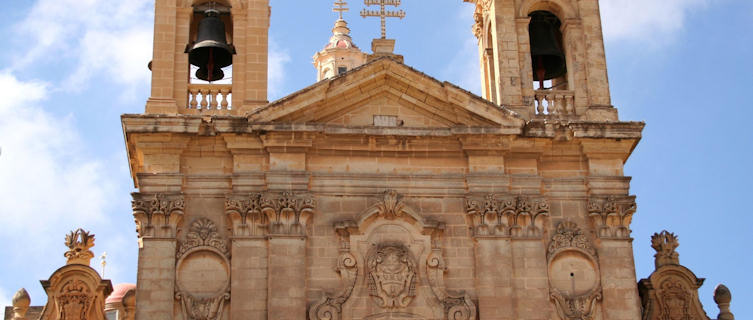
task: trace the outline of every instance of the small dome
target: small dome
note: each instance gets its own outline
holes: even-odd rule
[[[136,288],[136,284],[122,283],[123,284],[118,284],[114,286],[113,291],[105,301],[106,304],[113,303],[117,303],[121,302],[126,293],[131,290]]]
[[[352,39],[350,36],[350,30],[347,26],[347,22],[344,20],[337,20],[334,27],[332,31],[333,35],[330,39],[329,43],[324,47],[325,51],[327,49],[339,48],[337,49],[348,49],[353,48],[358,49],[358,47],[354,44]]]

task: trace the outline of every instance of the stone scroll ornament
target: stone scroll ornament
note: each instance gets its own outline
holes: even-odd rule
[[[368,256],[367,263],[367,281],[369,294],[379,307],[387,309],[395,309],[404,308],[408,306],[416,295],[417,273],[416,265],[406,247],[400,244],[381,244]]]
[[[311,307],[309,311],[309,320],[342,320],[342,305],[349,299],[353,292],[358,274],[358,270],[356,257],[350,251],[350,234],[345,226],[341,225],[335,225],[340,241],[340,254],[337,260],[336,270],[340,276],[342,284],[342,289],[336,295],[326,295],[323,300]]]
[[[180,302],[184,320],[221,320],[226,301],[230,299],[229,253],[226,241],[222,239],[214,222],[206,218],[199,218],[192,222],[184,241],[181,242],[176,254],[178,259],[177,266],[176,292],[175,296]],[[208,275],[200,274],[192,274],[192,272],[209,272],[213,279],[209,285],[214,287],[206,287],[192,283],[193,278],[201,278]]]
[[[549,245],[547,255],[549,267],[550,299],[554,302],[559,317],[564,320],[593,320],[596,308],[596,303],[602,299],[602,290],[600,280],[597,253],[590,240],[575,223],[566,220],[558,225]]]
[[[439,247],[435,247],[429,255],[426,264],[427,274],[429,283],[434,294],[443,306],[446,319],[451,320],[476,320],[476,307],[468,294],[464,292],[453,293],[448,291],[445,286],[444,279],[444,275],[447,270],[446,264],[443,258]]]

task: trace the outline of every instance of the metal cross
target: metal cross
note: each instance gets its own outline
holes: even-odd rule
[[[336,8],[333,8],[333,12],[338,12],[339,14],[339,19],[343,21],[343,13],[349,11],[349,8],[345,7],[347,6],[347,2],[343,0],[336,0],[334,4]]]
[[[392,6],[397,7],[401,5],[401,0],[364,0],[364,4],[367,6],[378,5],[380,6],[380,10],[370,10],[364,9],[361,11],[361,15],[363,18],[370,17],[381,17],[381,38],[386,40],[386,18],[390,17],[403,19],[406,15],[406,14],[402,9],[398,11],[390,11],[386,10],[385,6]]]

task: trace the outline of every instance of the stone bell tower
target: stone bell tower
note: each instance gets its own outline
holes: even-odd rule
[[[215,114],[230,110],[232,114],[241,114],[267,103],[268,34],[270,11],[269,0],[155,0],[154,57],[149,66],[152,72],[151,94],[146,105],[146,113],[155,114]],[[231,66],[232,74],[223,75],[232,79],[230,84],[211,84],[220,79],[200,75],[190,72],[192,50],[205,45],[207,40],[214,47],[213,66]],[[223,45],[231,57],[231,61],[221,63]],[[191,79],[211,80],[210,84],[200,83]],[[201,70],[204,66],[196,66]],[[198,44],[204,40],[204,45]]]
[[[474,33],[478,39],[479,57],[481,62],[482,94],[486,99],[514,110],[528,117],[554,115],[576,119],[617,121],[617,111],[611,105],[598,0],[463,0],[476,4]],[[539,83],[537,74],[543,71],[544,75]],[[550,61],[555,55],[557,62]]]

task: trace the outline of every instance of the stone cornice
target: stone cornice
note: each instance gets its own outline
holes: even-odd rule
[[[333,135],[377,135],[432,136],[436,137],[482,135],[516,135],[535,138],[556,138],[560,137],[585,138],[641,139],[645,122],[601,122],[579,121],[554,121],[539,119],[529,121],[522,127],[495,127],[491,126],[477,127],[459,126],[447,128],[419,128],[399,127],[347,126],[323,124],[299,124],[261,123],[249,122],[246,117],[226,116],[216,116],[206,117],[191,115],[162,115],[126,114],[121,117],[125,133],[175,133],[198,134],[203,122],[211,125],[216,133],[233,133],[237,134],[267,132],[306,132]]]

